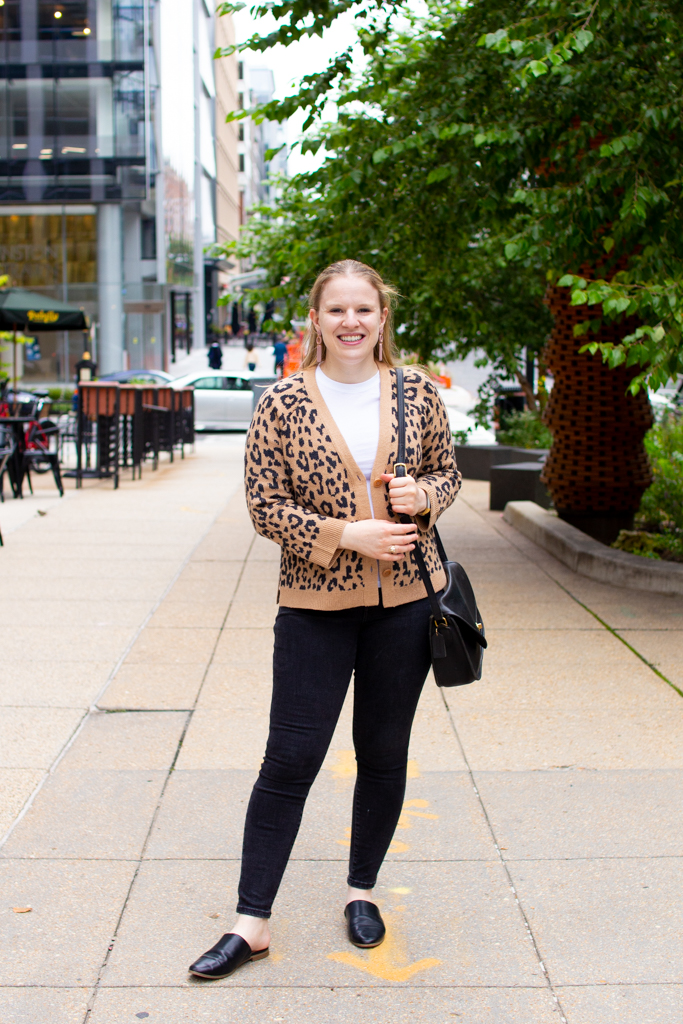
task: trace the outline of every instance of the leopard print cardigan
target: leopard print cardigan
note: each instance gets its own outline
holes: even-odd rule
[[[377,572],[381,573],[382,602],[388,608],[427,596],[413,558],[400,559],[390,565],[340,547],[341,536],[346,522],[371,518],[367,484],[326,406],[315,380],[314,366],[270,386],[260,398],[247,436],[245,482],[248,508],[256,531],[279,544],[282,548],[278,603],[290,607],[332,610],[379,604]],[[452,437],[445,407],[433,383],[420,371],[408,369],[404,373],[407,470],[429,495],[431,513],[416,518],[421,535],[420,544],[436,591],[443,587],[446,579],[431,530],[437,518],[453,501],[462,481],[455,464]],[[396,371],[380,364],[380,437],[373,472],[373,512],[376,519],[394,519],[381,473],[391,473],[398,453]]]

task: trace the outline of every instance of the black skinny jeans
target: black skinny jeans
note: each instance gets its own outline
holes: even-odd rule
[[[299,829],[306,798],[326,755],[352,677],[354,673],[353,737],[357,763],[357,779],[354,792],[348,884],[359,889],[372,889],[396,827],[404,799],[409,738],[417,704],[430,664],[428,629],[430,611],[427,598],[389,609],[380,606],[351,608],[336,612],[280,607],[275,624],[274,673],[269,735],[265,757],[251,796],[246,818],[237,912],[268,918]]]

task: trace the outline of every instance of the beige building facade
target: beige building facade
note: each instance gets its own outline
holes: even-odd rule
[[[215,107],[216,189],[216,227],[217,243],[224,244],[237,238],[240,221],[240,209],[238,175],[238,140],[239,128],[237,122],[226,123],[226,118],[229,113],[238,109],[239,103],[238,76],[238,58],[234,55],[215,60],[215,84],[216,90]],[[235,44],[234,24],[230,15],[216,16],[216,47],[223,48]]]

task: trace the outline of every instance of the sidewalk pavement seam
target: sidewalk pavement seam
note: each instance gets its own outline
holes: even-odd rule
[[[478,788],[475,778],[460,737],[443,688],[439,689],[455,738],[460,748],[461,754],[466,766],[473,789],[479,803],[498,856],[498,860],[502,867],[507,879],[518,910],[542,972],[548,989],[556,1005],[563,1024],[569,1024],[555,990],[527,916],[522,906],[506,860],[505,860],[488,812]]]
[[[192,708],[188,711],[185,723],[177,744],[176,750],[171,764],[167,771],[166,776],[141,849],[140,854],[107,949],[99,969],[93,989],[88,1001],[83,1024],[87,1023],[94,1009],[102,978],[110,958],[141,867],[145,859],[145,855],[155,823],[158,817],[167,787],[181,751],[184,740],[212,664],[221,637],[224,631],[248,561],[256,539],[254,534],[245,555],[222,623],[219,629],[199,687]],[[174,583],[190,559],[198,544],[183,563],[173,581]],[[112,676],[100,693],[98,699],[103,695],[109,682],[113,679],[124,659],[124,655]],[[211,522],[209,529],[213,526],[221,514],[225,511],[225,506]],[[136,640],[151,617],[151,612],[135,638]],[[199,542],[203,541],[209,531],[207,530]],[[170,585],[164,593],[164,598],[170,590]],[[126,654],[132,647],[132,642],[127,649]]]
[[[600,623],[602,627],[623,644],[627,648],[655,674],[674,690],[679,696],[683,697],[683,691],[668,678],[622,636],[620,632],[627,632],[628,628],[618,631],[607,623],[587,605],[577,597],[544,566],[537,562],[532,562],[538,568],[574,601]],[[514,546],[527,560],[532,561],[522,547],[516,544],[514,539],[500,531],[495,523],[489,523],[496,532]],[[479,510],[462,498],[469,508],[480,516]],[[658,630],[649,630],[650,633]],[[665,629],[659,632],[667,632]],[[530,627],[528,632],[534,628]]]
[[[78,737],[92,715],[101,711],[96,705],[117,674],[134,645],[154,614],[168,595],[182,573],[191,560],[194,552],[206,538],[218,518],[225,511],[224,506],[212,519],[204,532],[183,561],[165,589],[133,635],[92,703],[50,766],[46,771],[6,833],[0,840],[0,850],[3,847],[31,807],[48,779],[52,776]]]
[[[439,989],[462,990],[478,990],[523,991],[536,992],[544,990],[536,986],[522,984],[506,985],[493,982],[484,984],[479,983],[454,984],[442,981],[438,986]],[[199,985],[186,985],[158,982],[153,984],[115,984],[107,987],[104,991],[148,989],[152,990],[179,990],[184,992],[201,990]],[[334,983],[333,987],[325,984],[284,984],[279,983],[260,986],[260,990],[323,990],[336,989],[359,990],[359,985]],[[68,991],[76,991],[88,989],[88,985],[60,985],[56,984],[42,985],[37,983],[4,985],[0,982],[0,991],[38,989]],[[398,991],[395,985],[372,984],[372,990],[384,989],[392,992],[410,990],[418,992],[430,991],[423,985],[414,985],[407,982],[401,982],[401,987]],[[637,986],[680,986],[681,982],[638,982]],[[574,984],[569,983],[557,987],[566,988],[597,988],[597,983]],[[254,990],[254,986],[237,982],[234,978],[229,989]],[[617,987],[635,987],[633,983],[621,982],[611,982],[599,986],[604,988]]]
[[[619,855],[610,856],[597,854],[588,856],[523,857],[519,856],[508,858],[505,863],[512,864],[606,862],[619,862],[680,861],[683,857],[677,854]],[[138,863],[138,857],[118,857],[110,855],[103,857],[74,856],[62,855],[54,857],[22,856],[3,856],[2,863],[23,863],[29,860],[33,863],[49,862],[108,863]],[[183,857],[145,857],[145,864],[191,863],[196,864],[241,864],[241,857]],[[399,863],[403,865],[412,864],[420,865],[429,864],[497,864],[498,860],[490,858],[421,858],[417,859],[402,857]],[[332,864],[345,863],[349,857],[341,855],[337,858],[325,857],[303,857],[291,856],[288,863]]]

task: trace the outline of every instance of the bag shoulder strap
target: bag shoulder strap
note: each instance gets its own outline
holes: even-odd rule
[[[396,370],[397,398],[398,432],[398,440],[397,463],[401,464],[405,464],[405,405],[404,386],[403,367],[398,366]]]
[[[397,395],[398,431],[397,461],[399,470],[405,462],[405,405],[403,368],[399,366],[396,370]],[[435,592],[419,543],[416,542],[413,554],[420,576],[427,592],[433,617],[437,620],[442,620],[444,616]],[[437,545],[442,562],[446,561],[445,551],[438,533],[434,527]],[[401,520],[406,523],[412,521],[406,516],[402,516]],[[405,475],[404,467],[399,475]]]

